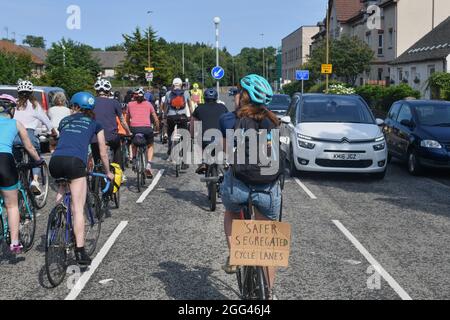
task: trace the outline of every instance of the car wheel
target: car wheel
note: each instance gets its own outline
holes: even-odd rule
[[[418,160],[418,158],[416,153],[414,150],[410,150],[408,154],[408,170],[410,174],[415,176],[419,176],[423,171],[422,167]]]
[[[296,178],[299,172],[295,165],[294,156],[295,158],[293,148],[291,145],[290,158],[289,165],[289,169],[290,177],[294,178],[295,176]]]

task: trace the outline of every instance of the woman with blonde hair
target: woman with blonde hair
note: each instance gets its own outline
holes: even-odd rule
[[[48,114],[54,128],[58,128],[62,120],[67,117],[71,115],[71,110],[68,108],[66,95],[62,92],[57,92],[54,96],[52,100],[52,107],[49,109]],[[57,139],[53,138],[50,141],[50,147],[52,154],[57,144]]]

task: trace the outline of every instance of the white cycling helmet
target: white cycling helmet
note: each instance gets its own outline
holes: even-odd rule
[[[182,86],[183,82],[180,78],[175,78],[173,81],[173,86]]]
[[[134,93],[140,96],[144,96],[145,95],[145,91],[143,87],[139,87],[141,88],[136,89]]]
[[[100,92],[98,91],[110,92],[112,88],[112,86],[110,82],[108,80],[104,79],[98,79],[94,86],[95,91]]]
[[[19,80],[17,88],[17,90],[19,93],[22,92],[32,92],[34,91],[34,87],[32,83],[32,82],[24,80]]]

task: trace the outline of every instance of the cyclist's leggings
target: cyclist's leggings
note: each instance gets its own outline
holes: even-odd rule
[[[86,166],[82,160],[78,158],[74,157],[56,156],[51,159],[49,166],[49,170],[52,177],[56,179],[60,179],[63,178],[71,180],[82,178],[87,176],[87,171]]]
[[[188,119],[186,115],[178,115],[176,116],[168,116],[167,119],[168,132],[169,140],[169,146],[170,148],[172,144],[172,140],[171,138],[177,125],[179,129],[188,129]]]
[[[18,173],[16,167],[15,161],[13,155],[8,153],[0,153],[0,191],[9,191],[18,189]]]
[[[113,154],[113,158],[112,161],[122,167],[121,143],[119,135],[116,137],[118,138],[110,141],[107,141],[107,144],[110,148]],[[92,143],[91,146],[93,159],[96,164],[100,162],[101,160],[100,152],[98,143]]]

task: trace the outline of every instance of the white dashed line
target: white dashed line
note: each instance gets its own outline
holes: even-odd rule
[[[333,222],[337,227],[352,243],[360,252],[373,267],[377,271],[380,276],[382,276],[395,292],[399,295],[402,300],[413,300],[408,294],[380,264],[375,259],[364,247],[343,225],[340,221],[334,220]]]
[[[107,241],[103,247],[92,262],[92,263],[88,270],[84,273],[80,277],[77,282],[71,290],[69,294],[64,300],[76,300],[78,296],[81,292],[97,269],[112,247],[119,236],[128,224],[128,221],[122,221],[117,227]]]
[[[296,183],[300,186],[311,199],[316,200],[317,198],[301,181],[297,178],[295,178]]]
[[[154,179],[152,183],[136,202],[138,204],[140,204],[144,202],[146,198],[150,193],[157,185],[159,181],[163,175],[165,170],[160,170]]]

